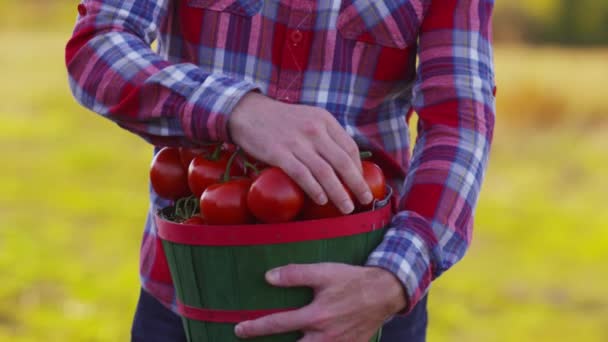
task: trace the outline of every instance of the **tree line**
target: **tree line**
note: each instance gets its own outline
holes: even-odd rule
[[[543,2],[543,0],[528,0],[528,2],[516,1],[501,5],[497,4],[497,8],[494,14],[494,34],[496,42],[507,41],[583,46],[600,45],[608,45],[608,0],[544,0],[545,5],[534,7],[534,5]],[[542,7],[545,11],[536,11],[532,9]]]

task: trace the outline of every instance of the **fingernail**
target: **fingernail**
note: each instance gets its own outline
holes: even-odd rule
[[[271,270],[266,273],[266,277],[267,281],[273,284],[278,283],[279,279],[279,277],[278,270],[274,269],[272,270]]]
[[[244,331],[243,325],[247,322],[243,322],[241,323],[240,323],[235,326],[235,330],[234,330],[236,335],[240,337],[244,336],[243,335],[243,329]]]
[[[373,198],[373,194],[372,196],[371,192],[366,192],[363,196],[363,198],[364,204],[368,204],[372,202]]]
[[[325,195],[326,194],[322,194],[317,197],[317,203],[321,205],[325,205],[327,203],[328,199]]]
[[[346,201],[342,202],[341,208],[342,212],[346,214],[350,213],[354,210],[354,206],[351,200],[344,200]]]

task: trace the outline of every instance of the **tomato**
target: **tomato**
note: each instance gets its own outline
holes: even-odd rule
[[[213,184],[220,182],[221,179],[225,171],[230,158],[230,154],[226,152],[222,152],[217,160],[211,160],[203,156],[196,156],[189,165],[187,181],[191,191],[196,197],[200,197],[206,188]],[[242,174],[237,164],[233,164],[230,173],[231,176],[238,176]]]
[[[320,205],[315,202],[309,197],[307,195],[306,202],[302,214],[302,219],[320,219],[334,217],[344,216],[344,214],[337,208],[333,202],[329,201],[324,205]],[[343,184],[342,184],[345,190],[353,202],[353,204],[355,200],[351,191]]]
[[[273,223],[286,222],[291,220],[298,215],[303,206],[304,198],[304,193],[296,183],[282,170],[276,167],[273,167],[263,170],[258,177],[253,181],[247,197],[247,203],[250,210],[255,217],[265,223]]]
[[[159,151],[153,159],[150,171],[150,178],[153,189],[161,197],[175,200],[182,197],[188,196],[190,192],[188,185],[188,179],[186,171],[181,163],[179,152],[178,148],[165,147]]]
[[[362,163],[363,176],[365,181],[369,187],[372,193],[374,200],[382,200],[386,197],[387,193],[386,184],[386,180],[382,170],[378,165],[372,162],[363,160]],[[373,206],[373,202],[367,205],[363,205],[359,204],[360,210],[371,210]]]
[[[192,225],[202,225],[206,224],[205,220],[199,215],[195,215],[182,222],[183,224]]]
[[[384,200],[387,194],[386,185],[386,180],[380,167],[372,162],[366,161],[362,161],[363,176],[365,181],[371,189],[374,200]],[[319,205],[307,196],[303,211],[301,217],[306,220],[311,219],[320,219],[334,217],[345,216],[331,201],[324,205]],[[367,205],[363,205],[357,201],[351,191],[343,184],[345,190],[356,205],[356,212],[360,211],[371,210],[373,206],[373,202]]]
[[[306,220],[310,220],[327,218],[343,216],[344,214],[331,202],[329,202],[324,205],[320,205],[315,202],[311,199],[307,197],[306,202],[303,209],[302,218]]]
[[[194,157],[199,156],[203,156],[214,151],[215,146],[205,146],[207,147],[193,148],[188,148],[180,147],[179,149],[180,159],[183,165],[186,170],[188,169],[191,162]]]
[[[208,187],[203,193],[200,200],[200,205],[201,215],[206,219],[207,224],[216,225],[234,225],[245,224],[253,222],[253,218],[247,206],[247,195],[252,181],[248,179],[236,179],[224,183],[214,184]]]

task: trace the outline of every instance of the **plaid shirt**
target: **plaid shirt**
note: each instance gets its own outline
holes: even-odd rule
[[[332,113],[362,148],[373,151],[395,191],[395,215],[385,239],[368,258],[367,265],[381,267],[395,274],[405,287],[409,300],[406,313],[425,295],[432,281],[462,258],[471,240],[474,211],[487,164],[493,132],[495,104],[491,27],[492,0],[402,0],[380,1],[345,0],[81,0],[75,31],[66,48],[66,60],[71,88],[75,97],[81,104],[156,145],[190,145],[210,141],[229,141],[227,122],[233,107],[247,92],[255,90],[280,101],[322,107]],[[141,250],[141,278],[143,287],[168,306],[175,308],[174,292],[151,213],[167,203],[151,191],[151,204]],[[415,110],[419,115],[418,137],[410,159],[407,115]],[[149,48],[154,39],[158,41],[158,52]]]

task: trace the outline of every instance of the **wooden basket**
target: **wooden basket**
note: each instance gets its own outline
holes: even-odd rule
[[[386,226],[391,220],[391,206],[387,203],[390,195],[381,207],[372,211],[334,218],[274,224],[264,224],[233,226],[186,225],[168,221],[156,215],[158,234],[162,240],[177,295],[179,313],[182,317],[188,341],[193,342],[213,341],[221,342],[242,341],[234,335],[234,327],[238,322],[258,318],[271,313],[290,310],[307,305],[314,298],[310,288],[278,288],[267,285],[264,275],[267,270],[292,263],[337,262],[361,266],[383,238]],[[295,342],[301,336],[300,332],[257,338],[250,341],[279,342]],[[370,341],[379,341],[380,332]]]

